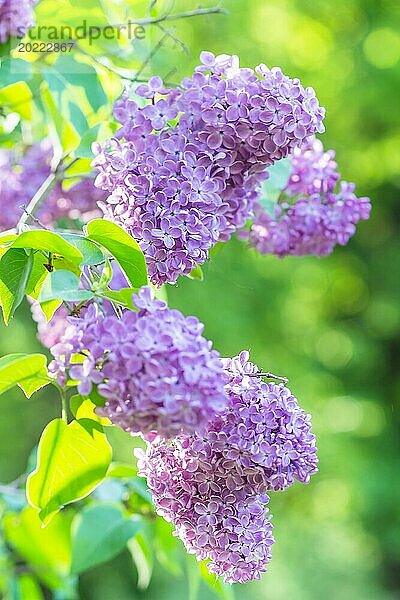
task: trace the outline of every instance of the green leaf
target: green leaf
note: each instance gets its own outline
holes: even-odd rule
[[[25,395],[29,398],[38,390],[49,383],[49,379],[47,373],[47,360],[45,356],[41,354],[34,354],[30,355],[22,354],[11,354],[0,358],[0,395],[17,385],[21,388]]]
[[[95,69],[90,65],[81,62],[77,62],[72,55],[60,55],[55,64],[55,68],[62,76],[67,83],[72,84],[71,89],[77,86],[81,87],[85,90],[86,96],[92,108],[96,112],[102,106],[107,103],[107,97],[99,80]]]
[[[87,300],[94,296],[93,292],[85,290],[79,289],[79,278],[72,272],[64,270],[58,270],[48,273],[43,283],[38,299],[40,303],[53,300],[75,301],[79,302]]]
[[[24,249],[14,248],[16,249],[10,249],[0,258],[0,302],[2,307],[5,324],[8,324],[24,297],[28,281],[32,270],[34,258],[32,250],[28,255]]]
[[[21,600],[44,600],[44,597],[40,587],[35,577],[28,573],[20,575],[18,579],[18,588],[19,596]]]
[[[191,279],[199,281],[203,281],[204,279],[204,277],[202,269],[198,264],[187,276]]]
[[[100,124],[97,124],[89,129],[84,133],[82,137],[79,145],[75,152],[75,155],[80,158],[93,158],[92,145],[97,139],[99,130],[100,128]]]
[[[103,425],[110,425],[110,422],[108,418],[98,416],[95,412],[96,405],[92,402],[90,398],[79,395],[74,395],[70,400],[70,408],[72,413],[76,419],[83,419],[88,418],[97,422]]]
[[[70,570],[71,540],[70,530],[73,514],[65,512],[57,515],[44,530],[36,510],[27,506],[21,513],[15,514],[9,513],[4,516],[4,530],[5,538],[10,546],[16,550],[18,554],[47,586],[51,588],[58,588],[63,586]]]
[[[47,322],[49,322],[52,318],[54,314],[60,306],[61,306],[62,302],[61,300],[50,300],[41,303],[40,306],[41,309]]]
[[[87,265],[92,266],[96,265],[100,263],[104,260],[104,255],[98,245],[82,236],[70,233],[65,234],[61,234],[60,236],[80,251],[83,257],[81,265]]]
[[[49,423],[43,432],[39,443],[38,454],[38,460],[36,470],[28,476],[26,492],[29,504],[39,510],[40,518],[45,526],[57,512],[65,505],[83,498],[89,494],[99,485],[106,475],[112,456],[112,451],[101,426],[93,420],[87,419],[75,420],[68,424],[61,419],[55,419]]]
[[[0,233],[0,257],[2,257],[7,251],[12,242],[18,237],[16,234],[12,234],[2,235]]]
[[[128,479],[133,477],[137,477],[138,469],[134,466],[132,464],[119,462],[112,462],[106,476],[110,477],[124,479]]]
[[[113,136],[116,130],[113,123],[107,122],[103,122],[97,124],[85,131],[78,147],[75,151],[75,155],[80,158],[88,158],[93,159],[94,155],[92,149],[92,144],[95,142],[102,144]]]
[[[137,292],[137,288],[123,288],[117,291],[111,290],[109,289],[98,294],[100,296],[126,308],[132,309],[134,308],[133,304],[132,299],[133,294]]]
[[[35,251],[33,268],[26,288],[26,294],[36,300],[37,300],[44,282],[49,272],[48,268],[49,258],[39,251]],[[53,255],[53,266],[54,270],[68,270],[80,276],[81,272],[79,268],[68,260]],[[42,308],[46,316],[47,320],[49,320],[61,302],[50,301],[49,303],[43,303]]]
[[[79,104],[70,100],[67,103],[67,111],[69,115],[70,120],[74,128],[79,134],[81,137],[87,131],[88,127],[88,123],[83,111],[81,109]]]
[[[146,263],[143,253],[136,241],[121,228],[117,225],[111,222],[101,219],[97,219],[90,222],[87,226],[87,231],[88,237],[102,245],[118,262],[125,273],[133,288],[138,288],[148,283]]]
[[[71,572],[79,574],[111,559],[120,553],[129,541],[141,528],[141,522],[130,519],[125,516],[122,510],[117,504],[105,502],[91,505],[75,517],[72,528],[72,565]]]
[[[16,240],[12,243],[11,248],[23,248],[39,250],[46,252],[50,252],[68,259],[73,265],[78,266],[82,263],[83,258],[82,254],[76,247],[65,240],[58,234],[45,230],[31,230],[20,234]]]
[[[47,82],[43,81],[40,88],[41,94],[41,99],[49,120],[53,128],[53,136],[55,136],[59,144],[65,153],[70,152],[76,148],[79,143],[80,139],[79,135],[75,129],[63,115],[60,111],[56,104],[49,88]]]
[[[284,189],[289,181],[291,169],[291,162],[290,158],[284,158],[275,163],[267,169],[270,177],[262,184],[262,192],[258,200],[261,206],[272,216],[274,216],[275,205],[278,199],[280,194]]]
[[[109,285],[111,281],[113,276],[113,272],[110,260],[107,257],[105,260],[105,264],[102,270],[102,272],[98,282],[98,289],[105,289]]]
[[[23,81],[19,81],[0,89],[0,105],[6,107],[11,111],[19,113],[21,117],[27,120],[30,120],[32,116],[32,92],[27,83]]]

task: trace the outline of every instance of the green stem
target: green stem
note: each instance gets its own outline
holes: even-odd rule
[[[68,402],[65,390],[62,388],[60,388],[60,392],[62,403],[62,410],[61,415],[63,420],[68,424]]]

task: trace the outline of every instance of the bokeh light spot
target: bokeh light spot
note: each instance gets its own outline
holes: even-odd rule
[[[375,67],[383,69],[390,68],[396,65],[400,58],[400,35],[392,29],[388,28],[382,28],[372,31],[365,40],[363,47],[366,58]]]

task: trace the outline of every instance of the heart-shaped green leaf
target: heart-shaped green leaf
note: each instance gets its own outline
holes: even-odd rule
[[[55,419],[49,423],[43,432],[39,443],[37,465],[36,469],[28,478],[26,487],[28,502],[40,511],[39,515],[43,523],[47,524],[53,516],[65,505],[83,498],[90,494],[104,478],[112,458],[112,451],[101,425],[90,419],[73,420],[69,425],[63,419]]]

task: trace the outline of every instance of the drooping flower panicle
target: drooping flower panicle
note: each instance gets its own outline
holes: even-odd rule
[[[202,63],[191,78],[184,79],[179,87],[173,89],[165,88],[160,78],[154,76],[148,84],[137,87],[136,93],[150,103],[142,107],[125,93],[115,106],[114,113],[122,125],[114,140],[101,147],[95,146],[96,158],[92,164],[100,171],[95,183],[110,194],[102,206],[105,216],[116,221],[138,240],[145,254],[152,282],[157,285],[175,281],[180,274],[187,274],[198,264],[203,264],[212,245],[225,240],[251,216],[260,183],[267,175],[265,168],[286,155],[312,134],[323,129],[322,121],[324,114],[311,88],[304,89],[298,79],[290,79],[277,68],[271,70],[262,64],[254,70],[239,67],[237,57],[203,52],[201,56]]]
[[[158,439],[149,444],[146,452],[138,451],[140,474],[146,478],[158,513],[175,526],[175,534],[181,538],[188,552],[195,553],[199,560],[209,559],[208,568],[228,582],[245,582],[260,577],[271,557],[271,547],[273,543],[272,528],[265,506],[269,499],[266,493],[285,489],[297,480],[308,484],[311,475],[317,471],[315,437],[311,432],[310,418],[299,406],[296,399],[284,385],[263,382],[255,365],[249,362],[249,352],[242,352],[238,357],[223,360],[228,380],[225,388],[229,399],[227,408],[211,420],[204,433],[178,437],[170,445]]]
[[[224,389],[226,379],[219,355],[202,335],[203,325],[194,317],[185,317],[177,310],[169,309],[163,301],[152,299],[150,288],[144,287],[134,297],[134,303],[139,312],[125,311],[120,320],[115,316],[102,316],[92,304],[81,318],[71,320],[71,324],[61,342],[51,349],[56,359],[50,367],[64,383],[68,367],[70,377],[79,382],[78,391],[83,395],[89,394],[95,384],[100,395],[104,397],[105,405],[100,411],[113,422],[130,433],[148,435],[155,431],[160,435],[169,438],[182,432],[190,433],[204,429],[211,418],[224,409],[227,401]],[[69,364],[71,356],[79,351],[86,356],[82,364],[73,366]]]
[[[325,152],[321,141],[313,137],[300,148],[293,150],[290,179],[279,200],[272,215],[267,212],[259,202],[255,206],[255,217],[248,236],[250,245],[263,254],[271,253],[281,257],[289,255],[327,255],[332,252],[336,244],[345,245],[354,234],[358,220],[369,218],[371,207],[369,198],[355,196],[355,185],[346,181],[338,181],[340,177],[332,150]]]
[[[263,478],[262,485],[267,490],[276,491],[286,489],[297,480],[303,483],[309,483],[310,476],[317,472],[318,461],[316,452],[315,437],[311,432],[310,416],[305,413],[291,392],[284,384],[267,383],[257,376],[258,368],[250,362],[248,352],[243,351],[240,355],[232,359],[224,359],[224,366],[231,379],[226,387],[230,401],[227,409],[210,424],[209,431],[217,435],[223,435],[225,440],[224,456],[241,464],[244,470],[248,469],[251,476],[255,472]]]
[[[170,445],[161,442],[150,444],[146,454],[138,452],[140,474],[146,477],[158,514],[175,525],[175,535],[179,536],[188,552],[196,555],[198,560],[209,560],[207,568],[228,583],[243,582],[259,578],[271,558],[271,547],[274,541],[270,519],[265,505],[269,500],[267,495],[254,495],[251,486],[234,461],[225,459],[219,452],[206,454],[193,450],[193,440],[189,437],[174,439]]]

